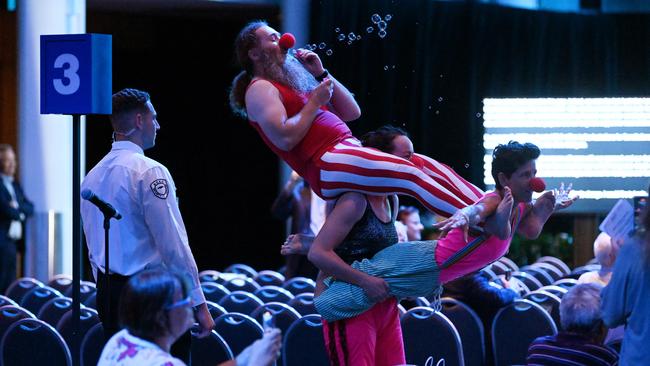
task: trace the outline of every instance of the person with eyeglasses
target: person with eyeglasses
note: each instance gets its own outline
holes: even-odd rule
[[[98,366],[182,366],[187,364],[170,354],[171,345],[193,325],[194,319],[192,308],[193,301],[189,295],[189,286],[181,275],[161,269],[142,271],[130,278],[123,290],[118,312],[122,330],[112,336],[105,346],[99,359]],[[281,335],[279,329],[272,329],[265,332],[262,338],[256,341],[241,352],[235,359],[219,364],[219,366],[265,366],[273,364],[279,354],[281,345]]]
[[[196,308],[196,318],[201,329],[200,336],[206,336],[214,326],[214,322],[208,310],[200,284],[196,263],[189,245],[189,240],[180,211],[176,194],[176,186],[168,169],[162,164],[146,156],[144,151],[155,146],[157,132],[160,128],[156,111],[147,92],[126,88],[112,95],[112,114],[110,118],[114,137],[112,148],[90,171],[82,182],[82,191],[88,189],[114,206],[123,216],[121,220],[113,222],[110,228],[109,269],[105,268],[105,244],[102,213],[88,200],[81,200],[81,213],[91,266],[97,283],[97,308],[107,339],[119,331],[117,311],[122,289],[130,277],[145,269],[160,266],[187,276],[191,284],[189,293]],[[189,363],[191,337],[188,331],[175,345],[173,354]],[[110,280],[110,288],[106,288],[106,275]],[[105,307],[107,297],[109,301],[110,312]]]

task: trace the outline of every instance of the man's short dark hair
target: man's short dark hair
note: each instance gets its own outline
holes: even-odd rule
[[[150,95],[146,92],[131,88],[126,88],[112,95],[112,110],[111,121],[115,132],[127,132],[131,127],[127,126],[130,121],[130,114],[135,113],[144,113],[148,112],[146,103],[150,100]]]
[[[529,161],[537,159],[540,154],[540,149],[535,145],[531,143],[526,143],[522,144],[516,141],[511,141],[507,144],[500,144],[494,148],[492,155],[492,168],[491,172],[496,184],[496,188],[499,189],[503,188],[500,183],[498,177],[498,173],[503,173],[508,178],[510,178],[514,172]]]
[[[157,269],[140,272],[129,279],[122,291],[119,307],[119,314],[120,324],[136,337],[151,341],[169,331],[169,320],[166,307],[174,303],[174,295],[177,290],[181,291],[183,299],[188,293],[187,283],[180,274],[173,273],[162,269]]]

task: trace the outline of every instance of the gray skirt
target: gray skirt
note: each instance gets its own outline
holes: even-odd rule
[[[398,298],[427,296],[433,293],[439,286],[439,270],[435,260],[435,249],[438,241],[423,241],[398,243],[379,252],[371,258],[353,262],[351,266],[369,275],[382,278],[388,283],[390,294]],[[326,288],[314,301],[317,310],[326,321],[334,321],[354,317],[370,309],[375,304],[367,296],[361,287],[344,282],[335,280],[330,277],[325,280]]]

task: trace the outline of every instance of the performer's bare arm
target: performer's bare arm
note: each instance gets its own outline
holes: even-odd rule
[[[333,82],[333,93],[330,102],[330,110],[345,122],[353,121],[359,118],[361,114],[360,108],[354,97],[345,86],[329,74],[327,78]],[[303,49],[298,49],[295,56],[315,78],[323,74],[325,70],[319,57],[316,53]]]
[[[341,244],[356,222],[360,220],[365,211],[367,203],[366,199],[362,194],[351,192],[341,196],[333,210],[327,218],[321,230],[314,240],[308,254],[308,259],[323,272],[339,280],[360,286],[373,301],[381,301],[389,297],[388,286],[383,279],[371,276],[353,268],[342,260],[334,251],[336,247]]]
[[[260,128],[276,147],[284,151],[289,151],[299,143],[307,133],[320,107],[329,102],[332,95],[333,81],[325,80],[316,87],[304,107],[295,115],[289,118],[280,98],[279,90],[266,80],[259,80],[251,85],[245,94],[246,108],[249,119],[259,124]]]

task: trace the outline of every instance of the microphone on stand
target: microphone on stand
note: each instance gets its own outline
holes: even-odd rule
[[[114,218],[118,220],[122,218],[122,216],[113,206],[101,199],[97,196],[89,189],[84,189],[81,193],[81,197],[86,200],[92,203],[105,215],[110,218]]]

